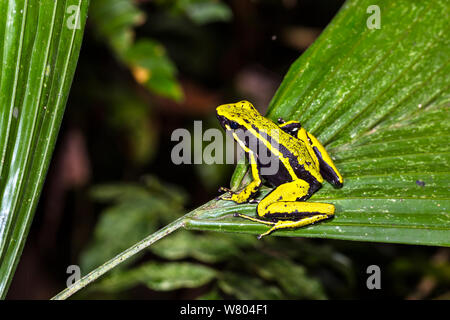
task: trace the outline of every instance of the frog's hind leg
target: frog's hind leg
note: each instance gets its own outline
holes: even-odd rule
[[[257,238],[260,239],[265,236],[268,235],[277,230],[282,229],[297,228],[313,224],[320,221],[327,219],[333,216],[333,214],[315,214],[317,215],[309,216],[297,221],[286,220],[282,220],[278,221],[274,226],[264,233],[258,236]]]
[[[257,213],[260,218],[276,221],[272,228],[258,237],[260,238],[271,233],[276,230],[282,229],[303,227],[334,216],[335,209],[334,205],[325,203],[319,203],[303,202],[308,199],[315,188],[312,191],[310,184],[303,180],[294,180],[294,181],[280,185],[265,197],[259,204],[257,208]]]
[[[275,226],[276,224],[276,222],[269,221],[245,215],[239,213],[235,213],[234,216],[235,217],[239,217],[243,218],[256,222],[263,223],[263,224]]]

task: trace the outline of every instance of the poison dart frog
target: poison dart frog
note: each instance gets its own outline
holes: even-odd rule
[[[343,187],[343,178],[337,169],[328,153],[319,141],[310,133],[305,130],[298,121],[286,121],[278,118],[278,124],[262,116],[249,101],[241,101],[237,103],[218,106],[216,110],[217,117],[224,130],[229,131],[245,153],[249,161],[253,180],[244,188],[238,192],[234,192],[226,188],[219,188],[220,192],[230,192],[219,197],[224,200],[230,200],[240,204],[252,201],[262,184],[263,180],[276,187],[258,203],[256,210],[257,218],[237,213],[234,216],[265,224],[272,227],[258,237],[259,239],[277,230],[302,227],[333,217],[335,212],[334,205],[326,203],[316,203],[304,202],[321,187],[324,179],[337,188]]]

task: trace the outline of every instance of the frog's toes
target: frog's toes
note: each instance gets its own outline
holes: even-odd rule
[[[272,233],[272,229],[270,229],[270,230],[264,233],[259,235],[256,237],[258,239],[256,240],[260,240],[264,237]]]
[[[230,200],[224,195],[219,195],[214,199],[217,200]]]
[[[228,194],[223,194],[216,197],[216,200],[224,200],[228,201],[233,200],[233,193],[232,191],[228,191],[232,194],[226,195]]]
[[[222,193],[222,194],[217,196],[215,199],[216,200],[230,200],[233,193],[234,192],[225,187],[220,187],[218,190],[219,193]],[[232,194],[229,196],[227,196],[223,194],[223,193],[227,193],[225,192],[229,192]]]
[[[220,187],[218,190],[218,192],[223,193],[227,192],[231,192],[232,191],[228,188],[224,187]]]

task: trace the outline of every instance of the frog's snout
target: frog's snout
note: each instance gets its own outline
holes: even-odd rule
[[[237,123],[236,123],[228,118],[228,117],[224,115],[226,111],[226,109],[224,109],[224,106],[220,106],[216,108],[216,116],[220,125],[225,130],[235,129],[237,127]]]

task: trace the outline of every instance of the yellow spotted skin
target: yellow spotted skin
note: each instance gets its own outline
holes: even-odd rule
[[[333,217],[335,210],[334,205],[325,203],[311,203],[305,202],[312,194],[320,188],[325,179],[339,189],[343,184],[343,179],[326,150],[314,136],[301,127],[300,122],[278,120],[278,124],[264,117],[247,101],[241,101],[237,103],[221,105],[216,110],[218,119],[222,127],[227,131],[231,132],[234,138],[245,152],[249,159],[253,181],[243,189],[238,192],[231,192],[227,195],[223,195],[221,199],[242,203],[250,201],[256,194],[264,180],[275,187],[271,192],[258,203],[257,210],[257,218],[239,214],[234,215],[271,226],[269,230],[258,237],[260,238],[280,229],[295,228],[306,226]],[[270,154],[272,161],[276,162],[278,170],[272,174],[263,173],[263,169],[268,166],[262,162],[262,153]],[[230,191],[225,188],[220,189],[224,191]]]

